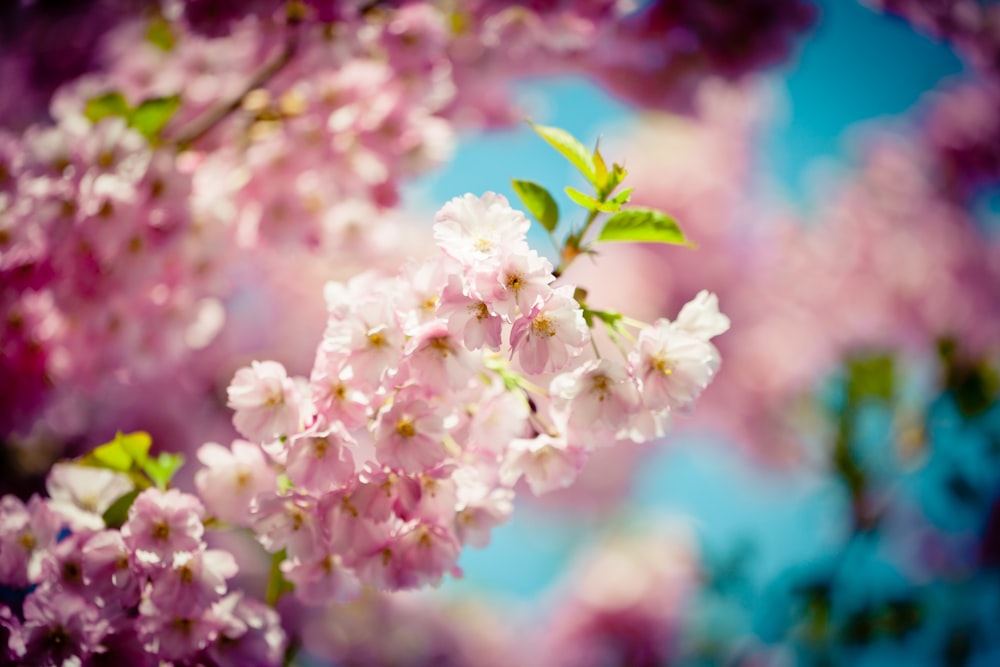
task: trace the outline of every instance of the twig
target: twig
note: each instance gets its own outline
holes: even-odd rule
[[[207,133],[242,105],[244,98],[251,92],[263,86],[292,60],[298,48],[298,31],[296,25],[291,25],[282,49],[271,57],[254,75],[244,87],[241,93],[233,99],[217,104],[180,131],[173,141],[182,151]]]

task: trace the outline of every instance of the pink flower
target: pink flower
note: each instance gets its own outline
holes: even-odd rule
[[[54,543],[62,524],[62,520],[48,508],[47,502],[38,496],[33,496],[26,506],[15,496],[4,496],[0,501],[0,583],[19,587],[27,585],[30,577],[34,577],[44,550]]]
[[[89,538],[82,548],[84,579],[89,589],[102,603],[104,607],[114,604],[126,609],[139,603],[140,597],[140,578],[130,567],[130,551],[118,530],[106,530],[95,534]]]
[[[571,372],[560,375],[553,379],[550,385],[550,391],[558,410],[568,412],[568,425],[576,437],[588,437],[588,441],[614,433],[625,426],[629,420],[643,405],[635,381],[626,365],[610,359],[604,358],[587,362]]]
[[[461,340],[467,349],[476,350],[485,347],[496,351],[500,349],[502,338],[502,319],[486,302],[483,298],[458,275],[453,274],[448,276],[448,284],[444,287],[438,306],[438,314],[447,319],[448,332],[454,337]]]
[[[420,388],[411,386],[400,390],[393,399],[391,405],[380,413],[374,428],[375,447],[380,462],[394,469],[412,473],[421,472],[443,461],[447,456],[444,444],[445,431],[442,417],[439,411],[421,396]]]
[[[705,290],[701,290],[696,297],[684,305],[673,323],[674,327],[706,341],[729,330],[730,326],[730,321],[728,317],[720,313],[718,305],[718,296]]]
[[[481,198],[468,194],[453,199],[442,207],[435,217],[434,234],[436,242],[446,254],[466,266],[472,266],[508,246],[523,246],[530,223],[522,213],[511,208],[506,198],[493,192],[485,192]]]
[[[521,439],[513,441],[500,468],[500,480],[504,485],[513,486],[523,475],[534,495],[540,495],[550,491],[567,487],[573,482],[587,458],[585,451],[579,448],[568,446],[563,440],[544,435],[540,435],[532,439]]]
[[[212,613],[199,612],[186,615],[165,613],[159,609],[149,600],[144,600],[140,607],[140,616],[136,622],[140,636],[143,640],[145,649],[165,661],[180,662],[192,656],[206,647],[217,637],[222,625],[219,618]]]
[[[50,497],[48,508],[65,518],[72,530],[99,530],[105,527],[102,515],[119,497],[133,490],[134,486],[128,476],[109,470],[66,463],[56,463],[51,469],[46,480],[46,488]]]
[[[496,268],[484,269],[476,274],[476,288],[484,297],[492,310],[500,314],[509,322],[513,322],[519,313],[526,314],[532,310],[536,303],[546,301],[553,289],[549,286],[554,280],[552,264],[545,258],[538,255],[536,251],[525,248],[505,253],[498,262]]]
[[[355,469],[355,462],[349,448],[356,445],[355,441],[342,425],[335,423],[329,429],[317,432],[308,432],[292,438],[289,445],[285,471],[292,483],[300,489],[318,494],[349,484],[354,479]]]
[[[327,554],[317,559],[304,563],[298,560],[287,560],[283,562],[281,568],[286,578],[296,586],[297,597],[308,605],[320,605],[335,602],[345,602],[357,599],[361,592],[361,585],[355,573],[344,565],[342,557],[336,554]]]
[[[276,491],[277,477],[258,445],[244,440],[234,440],[229,449],[217,443],[206,443],[197,451],[197,456],[203,467],[195,474],[195,485],[209,512],[219,519],[238,526],[249,526],[251,522],[251,504],[258,494]]]
[[[719,356],[714,346],[703,339],[673,326],[666,320],[662,319],[640,332],[636,348],[630,355],[630,360],[640,381],[643,398],[647,407],[654,411],[690,405],[707,385],[719,367]]]
[[[234,576],[239,569],[233,556],[228,551],[200,549],[196,551],[177,553],[169,566],[153,575],[149,598],[160,612],[168,615],[187,616],[203,613],[226,593],[227,587],[226,580]]]
[[[218,639],[207,649],[214,663],[222,667],[276,667],[282,664],[287,638],[281,626],[281,619],[275,610],[258,601],[248,597],[238,591],[228,595],[213,606],[213,616],[218,619],[221,626]]]
[[[460,389],[468,383],[474,372],[474,357],[449,331],[447,323],[443,320],[438,319],[429,322],[415,329],[405,348],[401,367],[406,373],[404,377],[434,391],[445,391],[449,389]]]
[[[258,540],[267,551],[273,553],[285,549],[289,558],[311,559],[323,553],[323,532],[318,520],[316,499],[306,494],[292,494],[288,495],[261,496],[253,517],[253,528]]]
[[[521,366],[527,373],[536,374],[548,371],[557,371],[566,366],[588,341],[590,335],[581,309],[573,296],[574,287],[567,285],[555,289],[544,303],[537,302],[530,311],[514,322],[511,332],[511,359],[516,352]]]
[[[24,623],[22,627],[24,649],[20,664],[31,665],[62,665],[86,663],[89,656],[98,651],[101,640],[108,631],[108,623],[100,618],[99,610],[78,595],[51,588],[40,588],[26,599],[24,606]]]
[[[312,416],[312,408],[308,399],[309,394],[301,384],[288,377],[284,367],[275,361],[254,362],[238,370],[227,390],[228,406],[235,410],[233,422],[238,431],[248,439],[259,442],[265,442],[297,433]]]
[[[195,496],[172,489],[165,492],[154,489],[147,489],[138,496],[129,511],[128,519],[121,529],[122,537],[129,548],[133,550],[140,563],[169,566],[177,553],[199,550],[204,532],[202,521],[204,507]]]

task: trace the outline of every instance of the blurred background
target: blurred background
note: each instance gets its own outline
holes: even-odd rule
[[[537,181],[555,192],[579,183],[567,164],[510,111],[565,129],[629,169],[634,202],[674,215],[698,247],[608,246],[593,262],[578,260],[567,278],[589,289],[591,306],[613,308],[645,321],[672,316],[702,288],[716,292],[733,328],[718,340],[722,370],[691,414],[680,415],[665,442],[597,451],[573,488],[535,499],[524,489],[511,521],[495,529],[489,547],[462,553],[462,574],[433,591],[377,596],[313,611],[282,600],[285,625],[297,627],[301,665],[521,665],[590,667],[684,665],[1000,665],[1000,77],[1000,4],[987,0],[744,0],[699,1],[642,3],[626,37],[533,67],[531,44],[479,80],[479,66],[453,58],[454,101],[431,86],[392,111],[393,129],[373,141],[419,135],[404,155],[388,158],[386,183],[354,183],[343,163],[317,157],[324,237],[317,239],[313,210],[274,185],[302,176],[279,155],[311,156],[296,112],[282,118],[279,93],[311,78],[310,61],[273,79],[273,99],[203,133],[205,161],[163,170],[192,211],[169,211],[142,251],[163,240],[165,265],[179,276],[147,304],[145,265],[134,288],[109,267],[85,285],[72,270],[79,249],[68,241],[51,264],[0,251],[0,335],[0,491],[26,496],[39,489],[54,457],[79,453],[121,431],[149,430],[158,446],[193,453],[204,441],[234,438],[224,392],[234,370],[252,359],[278,358],[294,373],[308,373],[324,318],[321,284],[373,266],[398,267],[401,256],[425,251],[434,210],[463,192],[510,191],[511,178]],[[281,40],[244,23],[219,43],[194,31],[163,37],[156,21],[122,26],[104,42],[106,80],[84,79],[55,96],[54,119],[110,87],[134,100],[185,86],[184,125],[250,75]],[[98,66],[99,56],[54,64],[33,50],[39,24],[75,33],[68,4],[50,0],[0,6],[0,77],[0,233],[17,229],[4,169],[16,173],[19,140],[46,144],[32,127],[56,87]],[[656,17],[676,19],[691,63],[642,76],[657,49],[629,51],[630,36],[661,37]],[[360,69],[336,83],[363,100],[399,82]],[[244,245],[238,231],[255,205],[260,246]],[[149,4],[136,0],[93,0],[91,15]],[[504,77],[516,79],[514,105],[485,94]],[[269,216],[287,203],[304,224],[268,227]],[[164,38],[182,66],[174,71],[157,58]],[[537,13],[589,3],[526,2]],[[249,149],[226,152],[235,127]],[[546,236],[532,234],[532,246],[551,254]],[[417,15],[415,34],[439,38]],[[306,85],[307,102],[325,101]],[[228,6],[191,0],[190,8]],[[190,488],[191,464],[178,482]]]

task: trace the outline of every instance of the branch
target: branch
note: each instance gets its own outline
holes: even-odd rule
[[[215,105],[180,131],[173,141],[180,150],[184,150],[211,130],[228,116],[239,108],[249,93],[263,86],[292,60],[298,48],[298,32],[296,25],[292,25],[281,50],[274,54],[254,75],[247,83],[240,94],[233,99]]]

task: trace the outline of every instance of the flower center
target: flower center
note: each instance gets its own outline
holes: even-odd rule
[[[398,421],[395,430],[398,435],[404,438],[410,438],[416,435],[416,431],[412,421],[412,420],[404,417]]]
[[[531,323],[531,331],[534,335],[547,338],[555,335],[555,328],[551,320],[547,317],[543,315],[538,315]]]
[[[168,522],[160,520],[154,524],[152,530],[152,535],[153,539],[161,541],[166,541],[170,534],[170,528]]]

